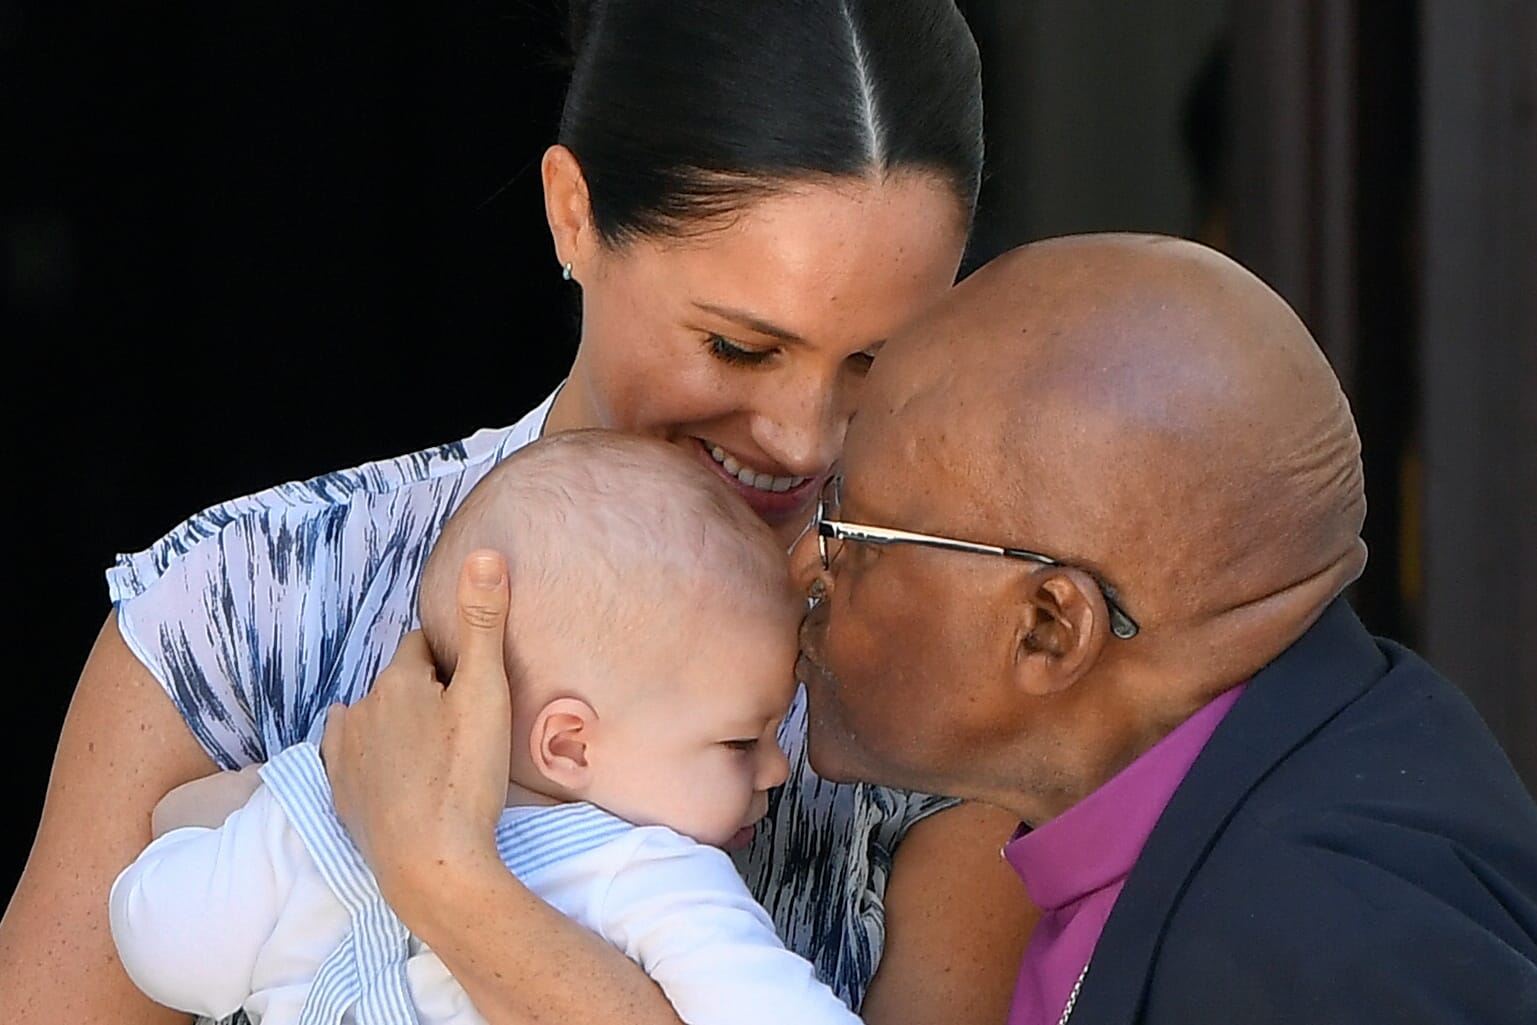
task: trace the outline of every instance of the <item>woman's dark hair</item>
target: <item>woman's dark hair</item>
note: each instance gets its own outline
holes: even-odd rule
[[[642,237],[684,236],[707,229],[754,198],[781,189],[786,182],[924,171],[947,181],[970,221],[979,188],[983,153],[980,73],[976,45],[952,0],[572,0],[573,69],[558,140],[575,154],[586,178],[596,229],[610,245]]]

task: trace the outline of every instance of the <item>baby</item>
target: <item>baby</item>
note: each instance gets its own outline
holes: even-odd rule
[[[508,802],[497,829],[497,845],[509,870],[554,906],[602,935],[651,973],[686,1023],[858,1023],[804,960],[788,951],[720,848],[744,845],[788,767],[775,733],[793,695],[797,624],[802,606],[789,580],[784,552],[769,529],[708,471],[665,442],[582,430],[539,441],[492,468],[448,520],[423,570],[419,599],[421,626],[445,675],[454,663],[455,585],[464,556],[479,548],[497,549],[508,559],[511,587],[506,654],[514,722]],[[255,1023],[363,1021],[478,1024],[482,1020],[440,961],[396,920],[337,818],[316,746],[302,743],[279,753],[260,769],[260,785],[234,811],[256,780],[248,773],[226,773],[177,788],[156,808],[155,841],[115,880],[110,899],[113,937],[130,976],[148,995],[168,1006],[216,1018],[243,1009]]]

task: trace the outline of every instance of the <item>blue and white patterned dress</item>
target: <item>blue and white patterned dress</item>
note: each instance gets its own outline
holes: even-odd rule
[[[131,649],[159,680],[206,751],[224,769],[249,765],[299,741],[318,739],[324,710],[334,701],[353,702],[366,691],[405,633],[416,627],[417,582],[427,554],[448,515],[494,463],[538,437],[554,395],[510,428],[483,430],[457,443],[281,486],[210,508],[185,522],[148,550],[120,557],[107,577],[121,632]],[[870,785],[840,785],[819,779],[806,764],[804,689],[798,694],[780,735],[792,765],[787,783],[771,797],[769,818],[736,862],[750,888],[770,913],[787,945],[810,960],[824,981],[854,1008],[859,1008],[884,943],[883,897],[895,848],[913,822],[954,802]]]

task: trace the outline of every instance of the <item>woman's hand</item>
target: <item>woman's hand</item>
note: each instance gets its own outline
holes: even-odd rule
[[[504,662],[504,635],[509,599],[506,562],[496,552],[476,551],[466,559],[457,587],[459,659],[446,689],[438,680],[425,642],[419,633],[408,635],[370,694],[349,708],[332,707],[321,746],[339,812],[377,878],[387,900],[409,928],[440,957],[491,1025],[510,1025],[577,1020],[622,1021],[636,1025],[681,1025],[659,988],[622,953],[530,892],[504,867],[495,848],[494,829],[507,799],[512,710]]]
[[[478,550],[465,559],[457,591],[459,659],[448,687],[439,681],[425,640],[418,631],[407,636],[369,694],[350,707],[332,706],[321,746],[339,813],[377,878],[385,897],[409,921],[414,900],[429,900],[434,876],[446,867],[497,859],[493,831],[505,803],[511,738],[510,701],[504,658],[504,636],[509,597],[506,563],[498,553]]]

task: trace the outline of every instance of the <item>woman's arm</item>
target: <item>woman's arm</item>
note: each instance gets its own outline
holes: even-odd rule
[[[535,895],[515,879],[494,855],[475,865],[452,861],[431,886],[417,888],[424,903],[403,920],[441,959],[490,1025],[540,1025],[578,1021],[621,1022],[625,1025],[682,1025],[680,1020],[658,986],[624,954]]]
[[[1007,813],[984,804],[961,804],[914,823],[897,849],[884,901],[887,932],[883,957],[866,995],[862,1013],[867,1025],[930,1025],[936,1021],[965,1025],[1001,1025],[1006,1019],[1023,950],[1038,916],[1020,880],[999,853],[1019,823]]]
[[[384,895],[404,923],[438,955],[491,1025],[595,1020],[640,1025],[679,1025],[678,1017],[657,986],[622,953],[533,894],[508,872],[494,848],[494,827],[505,802],[511,727],[503,644],[508,598],[505,562],[495,553],[476,553],[467,560],[458,591],[460,654],[451,683],[445,688],[434,676],[432,659],[420,634],[409,634],[368,695],[348,708],[331,708],[322,748],[337,808],[377,878]]]
[[[131,983],[117,958],[108,924],[108,893],[115,876],[149,843],[151,808],[172,788],[215,769],[156,680],[127,648],[112,615],[108,617],[82,672],[61,732],[38,833],[25,869],[0,925],[0,1022],[17,1023],[111,1021],[116,1025],[158,1025],[189,1020],[186,1014],[156,1006]]]

